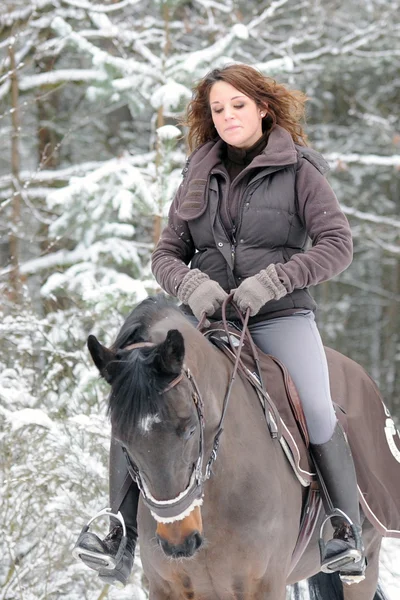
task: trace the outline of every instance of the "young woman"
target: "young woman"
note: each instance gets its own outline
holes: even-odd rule
[[[343,513],[332,518],[334,537],[326,545],[323,566],[362,578],[365,566],[362,552],[355,549],[354,532],[361,534],[357,485],[351,453],[342,429],[337,422],[331,399],[326,357],[314,317],[315,303],[307,288],[329,279],[348,267],[352,259],[352,240],[349,225],[324,174],[329,169],[322,156],[305,146],[306,136],[301,125],[306,97],[300,91],[291,91],[249,66],[237,64],[211,71],[196,85],[186,116],[189,143],[192,153],[183,171],[183,180],[172,204],[168,221],[152,257],[152,269],[157,281],[164,290],[181,301],[183,310],[199,321],[203,314],[219,320],[221,306],[228,293],[234,291],[234,301],[243,313],[250,309],[250,331],[256,344],[266,353],[274,355],[286,365],[295,383],[301,399],[309,433],[313,455],[334,507]],[[108,582],[115,580],[125,583],[132,566],[136,534],[137,487],[133,482],[121,507],[128,529],[129,547],[115,570],[105,570],[88,555],[112,554],[121,538],[121,527],[117,525],[103,541],[90,532],[77,540],[81,558]],[[110,466],[111,498],[126,476],[125,460],[117,444],[112,444]]]

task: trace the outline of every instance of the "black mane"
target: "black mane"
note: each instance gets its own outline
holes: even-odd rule
[[[118,361],[118,374],[111,384],[111,392],[109,398],[108,411],[116,434],[124,438],[136,427],[140,421],[148,416],[158,415],[161,420],[166,417],[166,406],[161,393],[173,379],[175,375],[162,373],[157,367],[157,350],[154,346],[131,350],[123,350],[126,346],[148,340],[148,333],[150,326],[158,320],[165,309],[179,311],[175,304],[162,295],[158,295],[144,300],[131,312],[125,321],[111,349],[116,352],[116,357]]]

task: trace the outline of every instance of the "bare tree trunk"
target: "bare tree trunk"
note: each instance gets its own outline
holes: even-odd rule
[[[158,212],[154,217],[153,226],[153,244],[156,245],[161,235],[162,227],[162,194],[160,194]],[[165,34],[164,57],[168,56],[170,49],[170,36],[169,25],[170,17],[168,4],[166,2],[163,7],[164,27]],[[165,122],[164,117],[163,107],[161,106],[158,111],[157,118],[157,128],[164,126]],[[156,157],[156,169],[158,172],[162,159],[159,144],[157,144]]]
[[[19,236],[21,216],[20,169],[19,139],[20,135],[19,91],[14,48],[11,44],[8,50],[10,62],[11,80],[11,103],[12,107],[11,114],[12,127],[11,146],[11,169],[13,178],[12,185],[13,193],[11,211],[11,220],[9,234],[9,249],[11,266],[10,277],[10,299],[15,302],[20,302],[22,294],[22,285],[19,264]]]
[[[155,247],[161,235],[162,225],[162,194],[160,193],[159,199],[158,214],[154,215],[153,226],[153,243]],[[157,145],[155,165],[156,165],[156,171],[159,172],[162,157],[161,155],[160,145],[158,141]],[[163,107],[161,106],[158,111],[157,120],[157,128],[164,126],[164,120]]]
[[[49,95],[50,87],[44,85],[38,88],[36,95],[36,102],[38,118],[38,160],[41,168],[54,169],[59,166],[59,157],[57,153],[57,149],[61,138],[49,123],[56,120],[59,102],[59,92],[53,89]],[[37,72],[51,72],[54,68],[57,58],[53,57],[41,57],[40,60],[35,61]],[[43,35],[43,40],[47,41],[51,36],[50,31]]]
[[[390,269],[390,278],[388,282],[393,293],[393,298],[386,310],[385,321],[385,326],[382,331],[383,345],[383,362],[386,372],[386,392],[385,399],[391,411],[399,417],[399,390],[400,392],[399,377],[400,361],[398,357],[400,345],[399,301],[400,293],[400,261],[398,258],[396,262]]]

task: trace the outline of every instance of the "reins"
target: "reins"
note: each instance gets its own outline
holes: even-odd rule
[[[238,368],[240,368],[242,373],[248,380],[255,389],[259,399],[270,431],[271,437],[280,439],[282,435],[280,417],[277,409],[269,394],[265,388],[260,365],[259,355],[255,344],[248,328],[248,324],[250,312],[248,308],[244,317],[236,305],[233,301],[233,292],[225,300],[222,306],[222,324],[229,342],[230,348],[232,353],[235,357],[234,367],[228,391],[230,393]],[[226,310],[229,302],[234,309],[242,325],[241,330],[241,334],[238,347],[235,347],[232,340],[232,335],[229,330],[228,323],[226,316]],[[241,354],[245,338],[249,345],[252,358],[256,368],[256,375],[250,371],[244,364],[241,358]],[[226,412],[225,400],[224,407]]]
[[[206,467],[205,480],[210,478],[212,471],[212,465],[215,461],[218,453],[220,437],[223,431],[223,425],[238,368],[241,363],[241,353],[245,337],[248,332],[247,326],[250,314],[249,313],[249,308],[246,312],[244,319],[239,311],[243,326],[237,351],[234,347],[228,330],[228,324],[226,318],[226,308],[228,303],[232,302],[233,294],[230,294],[225,300],[222,306],[222,319],[223,325],[233,352],[236,356],[234,366],[224,398],[220,420],[217,429],[214,439],[211,455]],[[197,327],[200,331],[206,318],[205,312],[203,315]]]

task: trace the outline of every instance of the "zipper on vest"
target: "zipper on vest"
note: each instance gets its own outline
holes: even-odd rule
[[[231,254],[232,264],[232,269],[233,271],[235,261],[236,245],[236,239],[235,235],[237,228],[235,224],[234,226],[231,219],[232,227],[229,234],[224,224],[224,222],[221,216],[221,199],[219,198],[217,213],[217,217],[222,228],[225,234],[226,238],[230,243]],[[213,169],[208,176],[217,174],[222,176],[229,185],[229,187],[231,183],[229,179],[223,171]]]
[[[235,258],[236,249],[236,245],[237,241],[235,236],[236,230],[236,226],[233,226],[232,230],[231,231],[231,251],[232,263],[232,268],[234,268]]]

